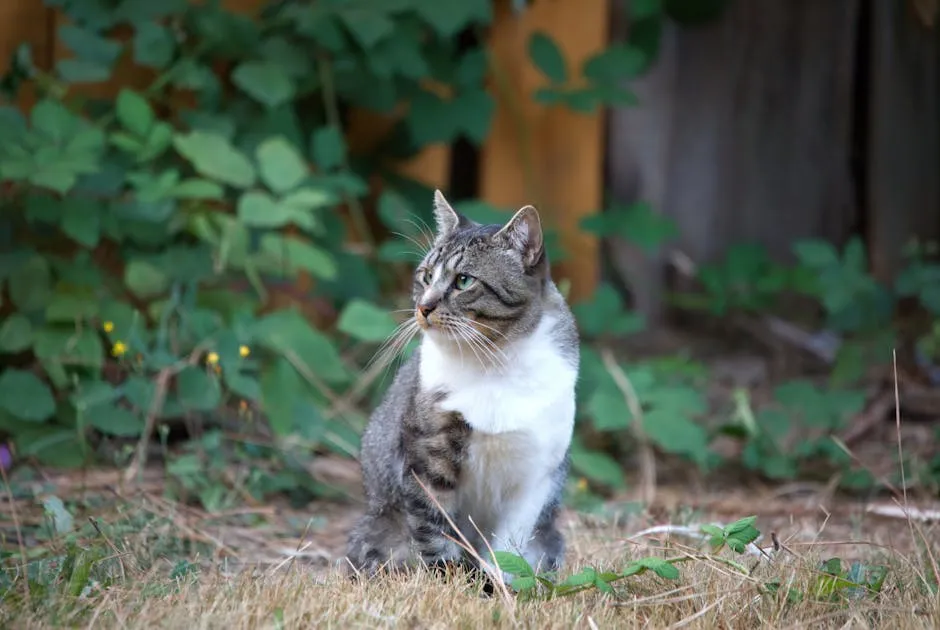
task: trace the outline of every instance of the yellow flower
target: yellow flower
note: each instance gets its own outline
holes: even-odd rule
[[[578,490],[582,491],[586,491],[588,488],[588,482],[586,478],[582,477],[577,481],[577,486]]]
[[[207,361],[208,363],[213,365],[217,364],[219,360],[219,356],[218,353],[214,352],[210,352],[207,356]]]
[[[250,354],[250,350],[248,346],[244,345],[241,345],[239,349],[239,353],[241,357],[245,358],[246,357]]]
[[[106,333],[111,333],[114,329],[114,323],[110,321],[105,321],[103,324],[103,328]]]
[[[112,350],[112,355],[116,357],[123,356],[128,349],[126,344],[122,341],[118,341],[113,344]]]

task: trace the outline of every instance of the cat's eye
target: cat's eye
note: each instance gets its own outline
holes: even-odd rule
[[[430,269],[425,269],[421,274],[421,279],[422,283],[426,285],[430,284],[432,274]]]
[[[472,286],[475,281],[474,277],[464,274],[458,274],[455,279],[454,285],[456,289],[461,290],[465,290]]]

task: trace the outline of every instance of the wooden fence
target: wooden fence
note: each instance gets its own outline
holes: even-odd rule
[[[886,279],[896,271],[902,243],[911,236],[940,237],[940,71],[936,28],[917,17],[910,3],[882,0],[738,0],[717,21],[698,27],[665,26],[660,57],[651,72],[633,84],[642,106],[609,112],[590,116],[536,103],[530,96],[544,81],[528,59],[527,42],[532,31],[544,31],[558,43],[573,68],[629,28],[612,0],[533,0],[522,13],[512,12],[509,0],[494,0],[495,20],[487,41],[503,76],[491,86],[497,104],[491,133],[480,150],[476,188],[481,199],[506,208],[535,202],[549,225],[558,228],[568,256],[556,271],[570,280],[574,301],[591,294],[599,279],[601,248],[597,240],[576,228],[583,217],[603,207],[605,187],[621,202],[645,200],[680,224],[679,248],[697,262],[713,259],[742,239],[763,244],[778,257],[785,257],[793,239],[816,236],[839,242],[858,230],[866,234],[875,272]],[[31,43],[36,63],[46,68],[69,53],[55,37],[61,17],[36,0],[0,1],[0,66],[22,40]],[[637,252],[625,242],[614,240],[605,244],[614,272],[629,278],[642,311],[656,319],[662,303],[664,260]],[[449,189],[452,147],[438,144],[396,167],[399,171],[432,186]],[[353,148],[369,146],[391,126],[389,118],[358,110],[350,115],[349,142]],[[142,87],[153,75],[124,58],[109,83],[82,88],[95,95],[113,94],[123,85]],[[225,7],[251,14],[267,0],[223,0]],[[27,92],[20,105],[29,106],[34,97]]]

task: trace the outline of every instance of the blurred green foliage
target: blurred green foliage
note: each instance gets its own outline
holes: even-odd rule
[[[354,457],[365,418],[391,378],[362,369],[399,321],[391,313],[410,307],[405,290],[430,218],[431,190],[388,170],[389,161],[413,156],[428,144],[466,139],[477,145],[487,137],[495,103],[484,85],[495,68],[483,46],[458,47],[457,34],[482,30],[493,20],[491,1],[367,0],[271,1],[255,19],[223,10],[217,2],[113,0],[45,0],[69,16],[58,35],[74,54],[47,72],[33,66],[29,49],[21,46],[1,86],[10,97],[27,84],[37,87],[38,103],[25,115],[13,106],[0,107],[0,279],[4,300],[0,321],[0,430],[16,447],[17,456],[56,466],[81,466],[107,454],[124,465],[141,437],[162,441],[182,425],[194,439],[168,456],[167,471],[177,491],[218,510],[232,503],[226,461],[254,462],[254,472],[239,482],[251,495],[291,491],[300,499],[330,491],[308,477],[306,462],[323,451]],[[584,340],[572,487],[576,493],[624,488],[624,462],[637,428],[658,451],[678,456],[708,471],[723,462],[711,448],[717,435],[733,434],[745,441],[742,463],[772,478],[797,475],[800,461],[820,454],[842,468],[850,465],[826,440],[860,405],[855,391],[791,384],[777,389],[775,407],[753,414],[739,399],[717,409],[706,393],[707,369],[686,356],[618,363],[600,352],[612,341],[645,331],[646,323],[605,283],[589,300],[574,306]],[[676,297],[678,304],[717,315],[768,310],[789,290],[817,298],[829,327],[865,341],[888,329],[897,296],[915,296],[938,317],[938,267],[918,255],[890,292],[870,277],[860,240],[840,252],[826,242],[797,243],[798,266],[783,268],[758,247],[740,246],[698,272],[701,293]],[[637,102],[628,85],[654,62],[665,19],[703,19],[724,6],[689,13],[687,3],[632,0],[632,35],[573,68],[549,34],[535,32],[526,45],[545,82],[531,98],[585,112]],[[651,253],[678,236],[675,225],[641,202],[611,207],[581,226],[598,237],[619,237]],[[369,155],[353,155],[346,145],[349,106],[391,114],[403,102],[409,108]],[[123,55],[154,72],[144,89],[123,88],[114,99],[86,98],[72,87],[108,80]],[[303,273],[314,279],[302,312],[275,299]],[[509,210],[466,199],[457,208],[478,221],[503,221]],[[815,442],[783,443],[783,433],[799,434],[805,425],[822,429]],[[937,326],[919,342],[925,354],[938,358]],[[845,343],[845,384],[854,383],[852,343]],[[554,234],[547,235],[553,260],[564,257]],[[384,181],[379,198],[371,199],[369,181]],[[114,35],[117,26],[130,28],[130,39]]]

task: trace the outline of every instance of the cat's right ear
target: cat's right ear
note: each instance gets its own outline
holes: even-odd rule
[[[434,212],[439,236],[444,236],[455,230],[459,226],[467,222],[467,220],[453,209],[440,190],[435,190],[434,197]]]

